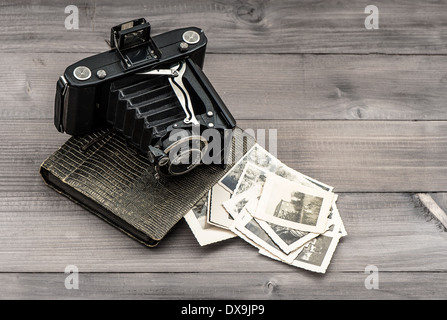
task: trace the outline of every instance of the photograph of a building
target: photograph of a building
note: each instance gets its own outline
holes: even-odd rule
[[[282,199],[277,205],[273,215],[276,217],[286,220],[304,224],[312,225],[316,225],[323,200],[323,198],[317,197],[299,192],[294,192],[291,196],[291,200],[287,201]]]

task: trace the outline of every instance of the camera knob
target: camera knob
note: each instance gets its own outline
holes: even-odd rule
[[[184,32],[182,36],[183,41],[187,43],[188,44],[195,44],[199,42],[200,40],[200,36],[197,32],[192,30],[187,30],[189,31]]]
[[[73,74],[76,79],[81,81],[88,80],[91,76],[91,71],[88,67],[82,66],[78,66],[78,67],[74,69]]]
[[[97,77],[100,79],[104,79],[107,75],[106,71],[102,69],[101,69],[97,71]]]
[[[189,47],[188,43],[184,42],[181,42],[179,45],[179,51],[183,53],[184,52],[188,51]]]

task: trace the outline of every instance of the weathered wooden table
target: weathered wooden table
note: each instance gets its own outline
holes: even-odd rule
[[[73,1],[79,10],[79,29],[66,30],[65,25],[67,3],[62,1],[0,1],[0,40],[1,63],[0,84],[0,298],[80,298],[181,299],[212,298],[235,299],[354,299],[447,298],[447,234],[439,219],[446,221],[447,192],[447,2],[375,1],[379,14],[379,29],[368,30],[365,26],[367,1],[265,1],[259,0],[183,1]],[[265,129],[267,142],[272,128],[277,130],[277,157],[298,171],[332,185],[339,195],[338,206],[349,235],[341,240],[325,276],[283,264],[260,255],[250,245],[237,238],[201,248],[183,219],[156,249],[146,248],[47,187],[38,174],[40,163],[69,138],[57,132],[53,124],[53,104],[56,81],[68,65],[82,58],[108,49],[104,41],[113,25],[144,16],[151,22],[153,34],[191,25],[203,28],[209,40],[205,71],[242,128]],[[64,269],[71,265],[79,269],[79,289],[66,290]],[[369,265],[378,269],[379,289],[366,289]]]

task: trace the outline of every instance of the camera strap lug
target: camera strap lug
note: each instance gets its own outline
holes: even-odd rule
[[[68,83],[64,76],[61,76],[60,79],[62,82],[64,87],[63,88],[62,94],[64,97],[68,88]]]
[[[199,123],[195,116],[194,110],[192,104],[188,91],[184,85],[182,79],[184,74],[186,70],[186,63],[179,63],[169,69],[155,69],[147,72],[139,73],[137,74],[142,75],[150,75],[169,76],[169,82],[181,105],[185,113],[186,117],[183,122],[187,124],[199,125]]]

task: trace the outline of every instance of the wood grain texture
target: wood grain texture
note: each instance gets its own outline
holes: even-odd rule
[[[207,75],[236,119],[304,119],[393,120],[447,120],[447,109],[444,104],[447,100],[445,60],[444,56],[330,55],[284,55],[208,54],[206,58],[204,70]],[[5,55],[3,59],[3,72],[0,76],[0,119],[52,119],[56,81],[68,66],[90,55],[85,53],[22,53],[13,55]]]
[[[14,194],[1,192],[0,237],[0,269],[4,272],[62,272],[67,265],[75,265],[83,272],[187,272],[198,273],[221,272],[283,272],[302,275],[312,273],[270,259],[258,254],[257,250],[238,238],[203,247],[199,245],[184,221],[180,222],[156,248],[148,249],[51,190],[38,190]],[[434,222],[426,219],[422,207],[415,204],[411,195],[399,193],[357,194],[342,194],[338,201],[339,210],[349,235],[341,239],[327,273],[354,272],[363,272],[367,265],[375,265],[383,272],[447,272],[447,233],[439,230]]]
[[[285,163],[297,170],[336,187],[341,192],[377,191],[386,192],[404,191],[409,192],[416,192],[420,190],[445,191],[445,179],[447,172],[446,144],[447,132],[446,122],[442,121],[421,122],[381,121],[259,121],[239,121],[243,129],[251,128],[256,133],[258,129],[265,130],[277,130],[277,156]],[[350,176],[355,177],[355,182],[350,180]]]
[[[192,273],[79,273],[79,290],[68,290],[63,287],[66,275],[62,272],[58,273],[37,273],[32,274],[22,273],[0,274],[1,287],[0,298],[5,299],[127,299],[131,300],[166,299],[211,299],[234,300],[260,300],[303,300],[346,299],[354,300],[365,299],[389,299],[393,300],[424,299],[445,299],[445,288],[447,284],[447,278],[444,273],[407,272],[401,273],[380,273],[379,290],[367,290],[364,285],[367,275],[362,272],[354,273],[334,273],[323,275],[298,273],[266,272]],[[181,308],[168,313],[180,314]],[[268,310],[271,315],[275,311]]]
[[[224,0],[214,1],[200,0],[179,2],[175,0],[161,1],[151,1],[141,0],[129,2],[114,1],[84,1],[76,0],[69,3],[79,7],[79,30],[66,30],[64,24],[65,18],[69,15],[63,12],[68,3],[48,1],[29,2],[25,1],[19,4],[15,1],[2,1],[2,13],[0,21],[2,52],[13,52],[25,50],[35,52],[95,52],[104,47],[104,39],[108,38],[110,28],[116,24],[143,16],[152,23],[154,35],[176,28],[194,25],[204,29],[209,39],[209,51],[219,53],[349,53],[447,54],[446,1],[421,2],[417,1],[390,1],[381,0],[373,2],[379,9],[379,29],[372,31],[365,28],[364,23],[368,14],[364,14],[365,8],[372,3],[365,0],[354,2],[345,0],[339,1],[303,1],[285,0],[277,1],[255,0]]]
[[[50,125],[32,139],[32,122],[36,125],[36,121],[22,121],[10,123],[3,122],[1,127],[15,138],[15,145],[4,146],[1,154],[4,162],[0,175],[0,271],[5,272],[60,272],[66,265],[74,264],[86,272],[235,272],[235,265],[240,272],[262,271],[302,273],[303,271],[266,258],[240,239],[233,239],[207,247],[200,247],[185,222],[179,223],[156,249],[147,249],[73,203],[46,187],[38,175],[38,162],[32,163],[33,159],[37,159],[57,146],[58,140],[39,141],[45,137],[50,138]],[[374,264],[382,270],[395,272],[424,271],[444,272],[446,267],[447,233],[441,232],[433,221],[426,221],[424,210],[408,193],[354,193],[340,193],[338,206],[349,234],[339,245],[330,267],[330,272],[362,272],[366,265]],[[364,176],[357,177],[358,172],[350,166],[346,159],[341,159],[348,167],[340,174],[347,180],[363,181]],[[321,153],[330,155],[334,158],[340,157],[334,150],[342,148],[338,146]],[[327,183],[326,172],[322,168],[317,178]],[[411,181],[404,174],[398,187],[407,188],[403,180]],[[334,184],[336,193],[340,191],[341,180]],[[392,177],[385,178],[390,172],[383,172],[381,178],[389,181]],[[32,145],[34,153],[22,151]],[[17,134],[22,127],[27,128],[27,133]],[[392,131],[402,134],[403,128],[399,127]],[[311,140],[317,142],[316,146],[326,144],[318,142],[318,136]],[[379,141],[388,139],[380,137],[373,146],[380,145]],[[351,159],[361,153],[352,151]],[[357,142],[349,141],[348,146],[356,146]],[[37,122],[41,130],[46,126]],[[412,178],[421,181],[424,177]],[[361,130],[357,129],[357,138]],[[334,134],[336,140],[342,140]],[[378,161],[387,161],[387,157]],[[370,186],[377,187],[371,181]]]
[[[331,121],[317,120],[313,121],[295,120],[276,121],[272,120],[242,120],[237,123],[244,129],[251,129],[260,139],[265,132],[266,140],[266,148],[270,151],[269,139],[276,131],[277,139],[277,157],[292,168],[335,187],[337,192],[446,192],[445,178],[447,173],[447,159],[445,155],[447,143],[447,123],[443,121],[416,122],[398,121]],[[10,190],[16,187],[20,190],[31,184],[39,182],[40,178],[37,174],[40,163],[60,146],[69,136],[57,132],[50,120],[15,120],[13,121],[1,121],[0,134],[0,161],[5,165],[0,168],[0,190]]]

